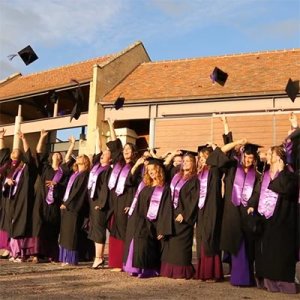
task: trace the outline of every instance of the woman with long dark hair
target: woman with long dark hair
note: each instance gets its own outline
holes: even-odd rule
[[[196,161],[195,155],[191,153],[185,153],[181,169],[173,178],[170,185],[171,191],[171,199],[173,207],[173,219],[172,221],[173,231],[172,235],[164,241],[162,256],[162,261],[160,274],[165,277],[189,279],[193,277],[194,273],[194,268],[192,264],[192,251],[194,227],[197,216],[197,207],[199,195],[199,184],[197,176]]]
[[[137,184],[133,175],[136,170],[132,170],[135,163],[135,155],[136,153],[134,145],[130,143],[126,143],[123,148],[121,141],[115,137],[116,135],[113,122],[108,120],[110,131],[111,141],[106,144],[111,151],[113,167],[108,181],[109,197],[108,228],[110,232],[109,243],[109,267],[111,267],[113,271],[121,271],[123,264],[124,247],[128,217],[128,212],[135,194],[136,186]]]
[[[39,248],[38,255],[51,261],[58,261],[59,248],[58,245],[58,239],[60,228],[60,207],[65,190],[68,178],[71,172],[68,165],[63,166],[63,158],[60,152],[55,152],[50,154],[44,149],[45,140],[48,135],[47,131],[41,129],[40,138],[36,147],[36,158],[40,182],[37,184],[36,193],[35,206],[33,218],[33,236],[37,236],[39,240]],[[68,152],[72,152],[76,140],[72,138]],[[38,262],[39,257],[34,257],[32,260]]]

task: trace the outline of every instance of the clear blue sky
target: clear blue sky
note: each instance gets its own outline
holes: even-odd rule
[[[0,0],[0,80],[15,72],[27,74],[120,51],[138,40],[143,42],[150,57],[153,61],[250,52],[296,48],[300,48],[300,0],[116,0]],[[15,53],[30,43],[40,58],[26,67],[18,56],[9,62],[7,55]]]

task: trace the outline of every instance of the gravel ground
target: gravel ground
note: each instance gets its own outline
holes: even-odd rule
[[[232,287],[226,278],[224,282],[218,283],[206,283],[195,280],[177,280],[159,277],[147,279],[141,279],[130,277],[126,273],[120,272],[116,273],[107,268],[95,270],[90,268],[91,263],[81,263],[76,267],[61,267],[60,264],[42,263],[38,264],[28,263],[15,263],[4,260],[0,260],[0,299],[125,299],[225,299],[229,299],[233,300],[238,299],[300,299],[300,294],[296,295],[287,295],[276,293],[271,293],[255,288],[242,288]],[[297,269],[299,275],[300,266],[298,265]]]

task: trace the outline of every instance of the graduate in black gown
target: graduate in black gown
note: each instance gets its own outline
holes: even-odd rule
[[[76,159],[76,161],[73,166],[73,172],[68,181],[65,193],[60,207],[61,213],[61,220],[59,244],[60,249],[59,256],[59,261],[61,261],[63,266],[68,264],[77,265],[79,260],[78,253],[78,240],[81,228],[83,224],[85,213],[88,207],[88,188],[87,188],[90,166],[90,159],[85,155],[79,155]]]
[[[172,235],[164,241],[162,256],[162,261],[160,274],[165,277],[189,279],[193,277],[194,273],[194,268],[192,264],[192,251],[194,228],[197,216],[198,209],[199,189],[199,184],[197,174],[195,153],[186,153],[183,157],[183,162],[181,170],[173,178],[171,182],[171,194],[173,209],[173,218],[172,223],[173,230]]]
[[[42,129],[36,149],[36,158],[39,176],[39,182],[36,186],[36,195],[33,219],[33,235],[39,237],[39,256],[47,259],[50,261],[58,261],[59,248],[58,245],[58,239],[60,228],[60,207],[66,187],[69,176],[71,172],[68,166],[63,167],[63,159],[60,152],[55,152],[50,154],[44,149],[43,149],[48,132]],[[75,139],[70,144],[68,152],[71,153],[74,147]],[[38,261],[38,257],[33,258]]]
[[[95,258],[92,266],[93,270],[104,266],[105,261],[104,258],[104,249],[106,240],[107,220],[107,216],[109,208],[109,202],[108,181],[111,171],[111,154],[110,150],[104,150],[94,156],[92,169],[91,169],[88,182],[89,206],[89,229],[88,238],[94,241],[95,247]],[[99,137],[99,152],[101,148],[101,141]]]
[[[172,233],[172,209],[169,185],[165,185],[165,177],[163,161],[155,158],[147,158],[148,162],[143,180],[139,186],[129,212],[129,217],[126,235],[126,243],[124,259],[124,270],[131,275],[141,278],[155,276],[159,275],[161,260],[161,240]]]
[[[4,138],[6,130],[3,127],[0,131],[0,187],[1,185],[0,194],[0,249],[3,250],[2,254],[0,257],[1,259],[5,259],[9,258],[10,249],[9,242],[9,237],[8,232],[4,230],[5,210],[5,198],[2,198],[2,189],[3,183],[7,173],[11,166],[12,162],[10,158],[10,149],[5,147]]]
[[[255,165],[258,158],[257,153],[258,145],[246,143],[245,139],[222,146],[222,150],[226,152],[232,151],[230,160],[225,167],[225,196],[224,209],[222,221],[221,239],[220,244],[221,249],[231,254],[231,273],[230,284],[237,286],[251,286],[255,284],[254,275],[254,246],[255,238],[251,227],[249,226],[250,220],[258,205],[259,189],[260,177]],[[239,145],[244,145],[240,152],[231,150]],[[219,153],[221,156],[226,154]]]
[[[296,293],[295,276],[296,264],[298,251],[297,246],[297,202],[298,198],[297,181],[297,177],[294,173],[290,172],[286,166],[286,153],[282,146],[274,146],[269,150],[268,157],[268,162],[271,168],[265,172],[262,179],[258,209],[258,213],[262,216],[263,222],[263,234],[256,247],[256,274],[258,286],[263,287],[272,292]]]
[[[125,240],[128,217],[128,212],[134,197],[137,183],[133,174],[132,168],[135,163],[135,148],[133,144],[128,143],[123,146],[120,140],[116,138],[113,121],[108,119],[110,130],[111,141],[107,143],[107,147],[110,149],[112,157],[113,168],[110,175],[108,183],[109,195],[108,228],[110,232],[109,243],[109,267],[111,267],[113,271],[122,271]]]
[[[179,150],[175,150],[167,155],[164,163],[166,171],[166,180],[169,184],[170,183],[175,174],[179,172],[182,164],[183,157],[183,153]]]
[[[227,156],[217,154],[222,150],[214,145],[204,145],[198,147],[199,157],[198,161],[199,165],[198,177],[200,186],[200,190],[198,206],[198,213],[196,231],[197,251],[198,261],[196,269],[196,274],[195,278],[205,281],[219,281],[223,279],[223,271],[221,259],[220,242],[221,227],[223,210],[223,200],[221,192],[222,183],[221,181],[223,173],[221,169],[228,161]]]
[[[20,131],[18,135],[22,142],[24,153],[22,154],[19,149],[14,149],[11,154],[11,165],[4,180],[2,199],[4,206],[4,230],[9,233],[12,259],[18,262],[25,260],[26,256],[36,252],[36,242],[32,237],[32,215],[35,196],[34,193],[34,185],[37,175],[37,170],[35,161],[31,154],[29,146],[24,134]]]

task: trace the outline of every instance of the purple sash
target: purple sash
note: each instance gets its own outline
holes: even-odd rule
[[[179,195],[180,191],[183,186],[187,181],[187,179],[182,178],[180,174],[181,173],[178,173],[173,176],[175,177],[173,177],[170,185],[172,198],[173,202],[173,207],[176,209],[178,206]]]
[[[256,177],[255,169],[253,167],[249,168],[247,173],[245,173],[241,165],[238,165],[235,176],[232,193],[232,197],[231,201],[235,206],[239,206],[241,203],[245,208],[247,205],[247,203],[250,198],[252,194]]]
[[[147,218],[151,221],[152,221],[156,220],[162,196],[164,190],[164,186],[156,186],[153,193],[151,197],[150,203],[147,214]]]
[[[63,202],[66,202],[68,199],[70,192],[70,191],[75,180],[78,176],[81,173],[77,171],[78,172],[74,172],[71,176],[68,182],[66,190],[63,198]]]
[[[209,171],[208,169],[204,169],[198,174],[198,178],[200,186],[200,191],[198,205],[199,209],[202,209],[205,203],[205,201],[207,193],[207,187]]]
[[[19,181],[20,181],[20,178],[26,165],[25,163],[21,168],[16,168],[16,169],[11,177],[11,179],[15,181],[15,183],[13,187],[11,185],[9,188],[9,198],[11,198],[11,196],[14,196],[17,190]],[[5,190],[5,184],[9,178],[6,178],[3,185],[2,191],[4,192]]]
[[[46,197],[46,201],[48,205],[50,205],[54,203],[54,199],[53,195],[54,187],[52,186],[50,186],[48,190],[47,196]],[[51,180],[57,183],[60,181],[63,175],[63,171],[62,170],[60,166]]]
[[[17,190],[21,175],[23,174],[23,171],[26,165],[27,164],[23,164],[23,165],[20,169],[18,168],[15,172],[13,176],[13,177],[16,176],[15,179],[15,184],[13,188],[12,195],[13,196],[14,196]]]
[[[277,202],[278,198],[278,194],[268,189],[271,180],[270,173],[268,170],[264,175],[261,187],[260,197],[259,200],[258,211],[261,215],[265,216],[266,219],[269,219],[273,215]],[[278,173],[277,173],[274,178],[278,177]]]
[[[121,173],[122,167],[120,163],[116,163],[113,168],[108,184],[109,189],[111,190],[115,187],[120,171]]]
[[[118,196],[122,195],[124,191],[126,179],[131,169],[131,165],[130,164],[126,164],[122,169],[122,170],[118,179],[118,182],[115,191],[117,195]]]
[[[143,181],[141,182],[140,183],[136,192],[132,203],[130,208],[128,212],[128,215],[131,216],[135,208],[138,198],[139,194],[145,186],[144,182]]]
[[[90,198],[92,199],[94,196],[96,185],[97,180],[100,173],[101,174],[105,169],[106,171],[109,167],[109,165],[101,166],[100,163],[95,164],[90,172],[88,182],[88,189],[90,192]]]

